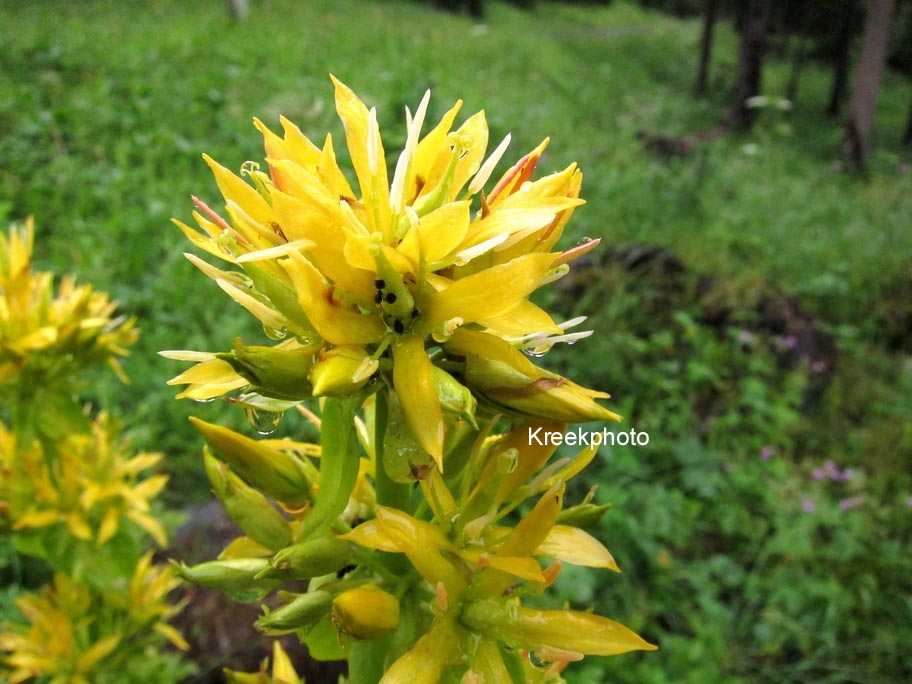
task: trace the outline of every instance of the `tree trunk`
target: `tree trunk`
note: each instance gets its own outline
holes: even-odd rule
[[[245,21],[249,13],[249,4],[248,0],[227,0],[229,13],[232,19],[238,21]]]
[[[718,0],[706,0],[702,34],[700,46],[700,51],[697,75],[695,85],[695,94],[700,95],[706,92],[710,59],[712,50],[713,36],[714,28],[717,16],[718,4]]]
[[[852,38],[852,29],[854,10],[854,0],[842,0],[842,11],[836,41],[836,57],[834,63],[834,71],[829,103],[826,113],[833,118],[839,115],[842,103],[844,101],[848,79]]]
[[[736,86],[736,106],[734,126],[738,131],[747,132],[753,127],[756,117],[756,109],[748,106],[747,100],[761,93],[762,65],[766,42],[766,35],[770,12],[771,0],[746,0],[743,18],[741,24],[741,35],[739,53],[738,78]]]
[[[796,102],[799,86],[801,73],[807,61],[808,55],[808,44],[806,40],[800,36],[796,36],[794,40],[797,46],[793,52],[793,61],[786,91],[786,98],[794,104]]]
[[[876,103],[881,79],[884,69],[895,0],[870,0],[862,42],[861,51],[854,79],[848,119],[846,125],[844,145],[845,157],[859,170],[864,170],[869,152],[870,144],[870,136],[873,128]]]
[[[906,128],[902,140],[902,145],[907,146],[912,145],[912,107],[910,107],[909,116],[907,122]]]

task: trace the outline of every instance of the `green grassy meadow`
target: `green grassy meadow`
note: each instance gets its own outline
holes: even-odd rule
[[[414,106],[431,87],[430,121],[462,97],[464,115],[485,108],[493,142],[512,132],[509,162],[551,136],[543,173],[580,163],[586,204],[574,216],[563,244],[600,236],[605,255],[646,244],[665,247],[686,269],[672,282],[662,270],[634,271],[607,257],[593,258],[577,278],[544,298],[566,317],[586,311],[595,335],[540,362],[612,393],[629,427],[650,431],[650,447],[604,449],[590,485],[600,484],[596,499],[615,503],[597,533],[616,556],[625,574],[616,577],[567,568],[561,598],[615,617],[661,645],[657,653],[585,661],[567,670],[569,681],[644,684],[756,682],[900,682],[912,676],[912,563],[907,552],[912,521],[912,347],[907,326],[912,316],[912,157],[899,145],[912,89],[897,73],[885,76],[869,177],[863,179],[841,169],[841,122],[824,117],[830,72],[818,64],[807,67],[793,111],[764,110],[751,135],[708,135],[721,124],[735,65],[735,37],[726,25],[717,37],[710,97],[691,97],[700,24],[647,11],[621,0],[604,7],[539,2],[531,10],[491,1],[483,25],[405,0],[261,0],[245,24],[230,23],[222,1],[40,2],[27,0],[0,8],[0,220],[36,219],[40,266],[76,275],[117,298],[123,311],[139,317],[142,337],[125,364],[130,386],[100,377],[85,393],[123,418],[139,448],[165,451],[172,479],[166,499],[175,506],[209,499],[190,414],[238,427],[244,420],[225,405],[177,402],[164,382],[182,367],[155,355],[161,349],[226,350],[235,336],[263,344],[263,332],[182,256],[192,249],[169,218],[190,219],[192,194],[218,207],[218,191],[200,154],[206,152],[230,168],[264,157],[253,115],[275,128],[282,113],[318,141],[329,131],[343,148],[328,73],[337,75],[377,109],[388,152],[404,143],[404,105]],[[795,302],[831,347],[821,364],[789,350],[794,334],[767,322],[755,303],[766,296]],[[686,155],[663,160],[643,147],[640,132],[698,138]],[[783,95],[789,66],[773,55],[765,73],[765,94]],[[830,460],[849,477],[815,475]],[[300,427],[289,416],[280,435]]]

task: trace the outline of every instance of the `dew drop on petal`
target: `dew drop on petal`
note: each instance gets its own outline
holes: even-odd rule
[[[214,401],[215,401],[216,397],[209,397],[211,398],[199,399],[193,399],[194,402],[199,403],[210,403]]]
[[[277,412],[263,411],[253,408],[246,408],[245,413],[248,421],[253,428],[261,435],[268,435],[273,433],[277,428],[281,420],[282,414]]]
[[[549,346],[539,346],[535,347],[523,348],[524,353],[531,357],[539,358],[545,356],[550,348]]]
[[[277,329],[269,326],[264,325],[263,328],[264,334],[270,339],[278,341],[286,338],[288,333],[286,329],[282,328]]]

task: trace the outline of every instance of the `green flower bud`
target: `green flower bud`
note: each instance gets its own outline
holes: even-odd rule
[[[463,385],[451,375],[439,367],[433,366],[432,371],[434,383],[440,398],[440,403],[443,410],[455,414],[468,423],[474,428],[479,429],[475,420],[476,400],[468,388]]]
[[[269,635],[277,635],[286,633],[310,626],[317,622],[329,612],[333,602],[332,594],[328,591],[319,590],[297,595],[288,603],[272,611],[268,611],[256,621],[256,626]]]
[[[261,599],[279,585],[282,581],[273,579],[256,579],[257,575],[268,565],[268,560],[260,558],[242,558],[211,561],[193,566],[189,566],[172,561],[178,575],[190,582],[197,585],[221,590],[229,594],[238,601],[251,602]]]
[[[356,639],[367,640],[382,638],[395,631],[399,622],[399,602],[394,596],[372,584],[367,584],[344,592],[335,597],[332,603],[332,619],[338,630]]]
[[[216,357],[229,363],[236,372],[250,382],[255,391],[266,396],[293,401],[312,397],[312,392],[309,376],[314,360],[314,355],[319,347],[315,345],[291,349],[283,349],[265,346],[244,346],[239,338],[236,338],[232,352],[217,353]]]
[[[263,494],[248,485],[239,477],[231,471],[227,465],[214,458],[208,451],[204,455],[204,465],[215,494],[229,515],[246,535],[260,544],[273,551],[286,547],[291,539],[291,529],[288,522]]]
[[[313,396],[335,396],[355,393],[363,387],[379,367],[379,362],[371,357],[363,347],[345,345],[334,347],[321,354],[309,373]]]
[[[598,524],[606,511],[613,505],[609,503],[603,504],[596,504],[589,502],[585,502],[580,504],[570,507],[560,512],[557,518],[557,524],[567,525],[578,528],[585,529],[592,527]]]
[[[351,545],[347,542],[329,536],[313,539],[287,547],[278,552],[270,561],[270,567],[265,576],[278,576],[277,572],[283,576],[298,579],[307,579],[336,572],[351,563],[352,555]]]

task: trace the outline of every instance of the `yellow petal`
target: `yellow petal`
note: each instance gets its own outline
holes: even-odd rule
[[[419,262],[419,247],[423,254],[425,262],[429,264],[444,260],[462,243],[469,229],[470,215],[470,201],[461,201],[446,204],[422,217],[416,230],[409,231],[399,244],[398,250],[412,261],[416,266]]]
[[[610,569],[616,572],[621,572],[615,560],[606,547],[594,537],[585,531],[575,527],[563,525],[554,525],[543,542],[537,548],[534,555],[540,555],[552,557],[568,563],[589,567]]]
[[[384,214],[376,221],[372,221],[372,228],[383,232],[389,218],[389,188],[384,151],[375,120],[363,102],[344,84],[334,77],[331,77],[335,86],[336,109],[342,121],[353,167],[359,180],[363,201],[373,209]]]
[[[252,219],[267,226],[274,218],[271,207],[258,192],[241,178],[219,164],[205,153],[202,157],[210,167],[222,194],[226,200],[234,200]]]
[[[274,681],[278,684],[300,684],[302,681],[294,669],[290,659],[278,640],[273,642],[272,675]]]
[[[436,462],[439,469],[443,470],[444,421],[439,397],[433,379],[432,364],[426,353],[422,337],[412,334],[399,336],[393,347],[393,382],[407,421],[421,446]]]
[[[337,345],[360,345],[378,342],[383,336],[384,330],[380,321],[373,316],[350,309],[344,308],[332,300],[329,285],[313,265],[302,256],[293,253],[283,264],[295,287],[299,303],[316,330],[326,340]]]
[[[546,332],[559,334],[564,331],[556,325],[548,313],[528,300],[524,299],[503,313],[495,317],[477,321],[481,325],[500,337],[519,338],[533,333]]]
[[[439,684],[445,668],[458,658],[462,636],[455,626],[455,614],[451,613],[437,620],[426,634],[421,637],[408,651],[394,662],[382,677],[379,684]]]
[[[167,385],[192,384],[210,384],[221,385],[233,383],[239,379],[243,380],[226,361],[219,359],[211,359],[196,365],[167,381]]]
[[[526,297],[540,285],[543,277],[551,267],[555,256],[549,254],[529,254],[518,258],[506,264],[496,266],[456,281],[440,292],[429,291],[421,320],[430,327],[459,316],[467,323],[492,318],[502,314]]]
[[[100,640],[94,644],[79,657],[76,664],[77,670],[81,672],[89,671],[100,661],[114,651],[120,641],[120,636],[114,635]]]

